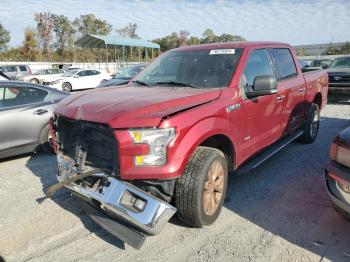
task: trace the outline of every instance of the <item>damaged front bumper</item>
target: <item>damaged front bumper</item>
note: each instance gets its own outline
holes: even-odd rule
[[[89,187],[77,182],[65,186],[82,199],[109,216],[111,218],[115,218],[115,221],[120,219],[130,225],[130,228],[136,229],[149,235],[155,235],[159,233],[164,226],[176,212],[176,208],[146,192],[124,181],[119,180],[111,175],[101,172],[93,175],[97,180],[102,179],[103,183]],[[57,177],[60,182],[65,180],[70,177],[79,173],[74,167],[64,160],[63,155],[58,155],[58,175]],[[127,240],[117,235],[122,240],[126,242]],[[102,227],[107,228],[101,225]]]

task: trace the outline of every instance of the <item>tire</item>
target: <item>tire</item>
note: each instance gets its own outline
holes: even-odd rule
[[[313,103],[310,108],[309,111],[307,118],[304,124],[303,129],[304,133],[303,134],[300,138],[300,142],[304,143],[309,144],[315,141],[316,138],[319,130],[319,127],[320,113],[318,105]]]
[[[34,78],[30,80],[30,83],[37,84],[39,84],[39,80],[35,78]]]
[[[213,224],[219,215],[225,199],[228,175],[227,163],[224,154],[219,150],[206,147],[198,147],[192,155],[183,175],[177,179],[175,187],[175,203],[177,210],[177,215],[181,221],[195,227],[201,227]],[[214,181],[220,184],[215,187],[214,184],[210,178],[214,178]],[[208,200],[214,201],[214,205],[212,209],[208,203],[213,203]],[[215,178],[212,174],[218,175],[220,172],[220,175]]]
[[[51,138],[50,133],[50,129],[48,124],[47,126],[45,126],[41,133],[40,139],[40,143],[43,150],[48,153],[53,154],[54,152],[53,146],[51,141],[50,140]]]
[[[350,213],[347,212],[335,204],[333,202],[333,206],[336,211],[347,220],[350,221]]]
[[[72,85],[70,83],[66,82],[65,81],[62,85],[62,90],[66,92],[71,92],[72,90]]]

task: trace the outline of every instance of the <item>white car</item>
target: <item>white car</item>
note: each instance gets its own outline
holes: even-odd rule
[[[111,78],[111,76],[105,73],[103,73],[97,70],[87,69],[79,69],[77,70],[71,70],[62,75],[61,77],[51,78],[44,81],[43,84],[61,90],[68,92],[75,90],[94,88],[102,82],[107,80]]]
[[[23,77],[22,81],[29,82],[37,84],[41,84],[48,79],[53,77],[57,77],[62,76],[65,72],[64,70],[60,69],[41,69],[34,73],[34,74]]]

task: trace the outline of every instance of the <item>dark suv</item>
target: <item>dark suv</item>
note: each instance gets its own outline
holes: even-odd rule
[[[329,80],[329,86],[330,92],[334,93],[343,94],[350,94],[350,56],[346,57],[343,57],[335,59],[329,66],[327,72],[328,70]]]
[[[0,65],[0,71],[1,71],[9,77],[10,79],[15,80],[20,80],[25,76],[32,74],[31,70],[28,65]]]

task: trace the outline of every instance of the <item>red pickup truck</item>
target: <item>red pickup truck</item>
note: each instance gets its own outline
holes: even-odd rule
[[[327,104],[328,80],[326,71],[320,70],[303,74],[293,49],[287,44],[271,42],[235,42],[183,47],[164,53],[134,78],[127,86],[106,88],[71,95],[57,106],[52,123],[52,129],[56,138],[58,165],[58,178],[60,182],[49,194],[61,187],[66,187],[79,197],[87,211],[96,222],[113,234],[136,248],[140,248],[147,235],[158,234],[163,226],[176,213],[184,223],[197,227],[210,225],[217,219],[223,205],[227,186],[228,174],[248,173],[289,143],[297,139],[305,143],[312,143],[318,134],[320,110]]]

